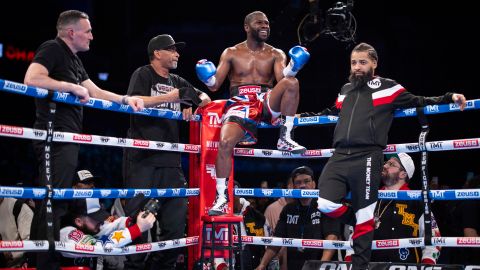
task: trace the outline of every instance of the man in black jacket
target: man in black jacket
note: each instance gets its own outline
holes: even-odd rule
[[[334,144],[335,152],[326,165],[319,179],[319,195],[318,204],[319,210],[332,217],[339,217],[343,222],[354,226],[353,245],[355,253],[352,257],[353,270],[362,269],[367,269],[371,254],[371,242],[373,238],[374,222],[374,210],[377,202],[378,190],[382,171],[383,157],[382,150],[386,147],[388,132],[393,119],[393,113],[395,109],[454,102],[463,110],[466,104],[466,99],[462,94],[450,93],[437,97],[431,97],[415,96],[393,80],[376,76],[374,72],[377,66],[378,58],[376,50],[370,44],[360,43],[352,50],[350,63],[351,69],[348,83],[343,86],[333,109],[339,112],[339,117],[334,134]],[[352,196],[351,206],[343,203],[343,199],[347,193],[347,186],[351,192]]]

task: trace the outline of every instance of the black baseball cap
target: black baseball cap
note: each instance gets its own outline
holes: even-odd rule
[[[178,49],[181,49],[185,47],[186,43],[184,42],[175,42],[172,36],[167,34],[163,34],[157,36],[153,38],[149,41],[147,51],[149,55],[152,55],[155,50],[159,50],[166,49],[170,47],[174,46]]]

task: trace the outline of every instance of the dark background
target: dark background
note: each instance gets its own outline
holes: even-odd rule
[[[271,35],[269,43],[286,51],[298,43],[296,31],[300,21],[310,10],[307,1],[262,0],[258,1],[62,1],[14,1],[3,7],[0,19],[0,41],[3,45],[3,56],[0,60],[0,78],[21,82],[29,63],[21,52],[33,52],[45,40],[54,38],[56,34],[55,25],[59,12],[69,9],[79,9],[89,14],[93,29],[94,38],[89,52],[79,54],[92,80],[101,87],[125,95],[130,75],[137,67],[148,63],[146,47],[149,39],[158,34],[169,33],[178,41],[187,41],[187,46],[181,53],[179,68],[174,71],[202,89],[207,90],[194,74],[194,65],[198,59],[207,58],[217,64],[221,52],[226,48],[244,40],[243,20],[246,14],[255,10],[265,11],[271,22]],[[477,11],[464,2],[444,1],[364,1],[356,0],[352,12],[357,21],[356,41],[370,43],[377,49],[379,56],[378,75],[396,80],[414,94],[431,96],[453,91],[464,93],[469,100],[477,98],[478,65],[477,34],[479,25]],[[332,105],[340,88],[347,81],[351,44],[335,40],[331,35],[322,35],[307,46],[312,56],[309,62],[298,75],[301,85],[301,99],[298,112],[317,111]],[[262,180],[268,180],[272,184],[284,180],[293,168],[306,164],[312,166],[318,176],[327,159],[297,160],[277,160],[236,158],[236,178],[246,186],[256,186]],[[0,185],[9,185],[24,181],[28,186],[36,176],[36,166],[29,141],[1,137],[0,142]],[[430,175],[440,177],[440,182],[455,187],[460,187],[468,172],[479,173],[478,150],[435,152],[430,154]],[[96,146],[82,146],[80,166],[104,177],[106,186],[120,186],[122,149]],[[480,137],[477,123],[478,111],[430,116],[432,124],[429,140],[443,140]],[[0,92],[0,124],[31,127],[34,120],[34,106],[32,98]],[[129,116],[104,111],[85,109],[84,133],[125,137]],[[311,149],[331,148],[333,125],[297,128],[295,134],[298,141]],[[388,143],[417,142],[419,126],[414,118],[395,119]],[[275,148],[278,130],[264,130],[260,130],[260,142],[255,148]],[[334,5],[335,1],[319,1],[318,6],[322,19],[326,10]],[[98,81],[97,72],[109,72],[108,81]],[[188,129],[185,124],[182,129],[182,142],[187,142]],[[215,99],[225,97],[225,91],[210,95]],[[6,50],[18,56],[16,60],[6,57]],[[412,154],[418,167],[420,154]],[[184,155],[185,169],[189,168]],[[325,27],[318,26],[318,32]],[[414,176],[418,178],[418,168]]]

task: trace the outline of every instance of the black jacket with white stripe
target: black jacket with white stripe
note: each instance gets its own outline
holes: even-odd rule
[[[339,112],[339,117],[334,134],[333,146],[337,153],[349,154],[373,150],[382,150],[386,147],[388,134],[393,118],[394,109],[414,107],[446,103],[452,102],[452,97],[453,93],[446,93],[445,95],[437,97],[430,97],[416,96],[405,90],[405,88],[393,80],[376,76],[366,84],[355,87],[350,83],[345,84],[342,88],[337,100],[334,108]]]

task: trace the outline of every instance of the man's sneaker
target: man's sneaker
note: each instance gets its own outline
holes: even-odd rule
[[[280,136],[277,143],[277,149],[280,150],[284,151],[288,151],[294,154],[303,154],[306,150],[306,148],[300,145],[296,142],[290,138],[286,138],[286,129],[288,129],[284,126],[280,126]]]
[[[208,215],[213,216],[217,216],[227,214],[228,204],[228,200],[225,196],[221,196],[217,195],[216,197],[213,205],[208,212]]]

